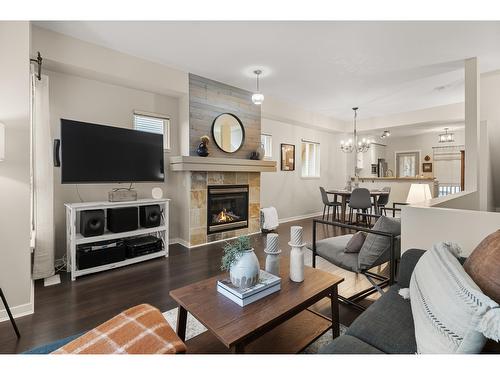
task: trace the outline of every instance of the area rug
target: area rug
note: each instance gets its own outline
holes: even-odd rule
[[[333,331],[329,330],[304,349],[302,353],[307,354],[313,354],[318,353],[323,346],[327,345],[333,341],[332,332]],[[186,329],[186,341],[208,330],[194,317],[189,313],[188,313]],[[173,329],[176,330],[177,324],[177,314],[178,308],[175,308],[163,313],[164,316]],[[340,335],[345,334],[347,327],[340,325]]]

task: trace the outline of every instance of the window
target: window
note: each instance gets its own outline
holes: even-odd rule
[[[271,159],[272,157],[272,135],[268,134],[261,134],[261,143],[265,151],[264,159]]]
[[[456,146],[445,146],[433,147],[434,176],[437,180],[438,184],[438,196],[445,196],[451,194],[455,194],[461,191],[461,185],[462,171],[461,167],[462,161],[462,152],[464,148],[463,144]]]
[[[161,115],[150,113],[134,111],[134,129],[136,130],[154,133],[163,135],[164,150],[170,150],[170,119],[163,115]]]
[[[419,171],[419,151],[415,152],[400,152],[396,153],[396,169],[397,173],[396,177],[414,177],[418,175]]]
[[[302,164],[302,177],[307,178],[320,178],[320,144],[315,142],[308,141],[302,140],[301,152]]]

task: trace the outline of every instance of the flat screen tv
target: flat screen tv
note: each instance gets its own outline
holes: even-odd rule
[[[121,182],[147,182],[164,181],[163,135],[159,134],[63,119],[61,119],[61,179],[63,184]]]

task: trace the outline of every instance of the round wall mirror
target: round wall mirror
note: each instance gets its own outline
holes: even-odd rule
[[[223,151],[229,153],[233,153],[239,150],[243,145],[245,133],[243,125],[239,118],[230,113],[224,113],[216,117],[212,125],[212,136],[217,146]]]

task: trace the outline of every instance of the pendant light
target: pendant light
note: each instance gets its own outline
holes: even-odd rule
[[[264,99],[264,95],[261,93],[260,92],[259,81],[259,77],[262,73],[262,70],[255,70],[254,73],[256,76],[256,91],[252,96],[252,102],[256,105],[260,105],[263,103]]]
[[[439,139],[438,137],[439,143],[445,143],[454,142],[454,133],[448,132],[449,128],[444,128],[445,132],[446,133],[439,134]]]

